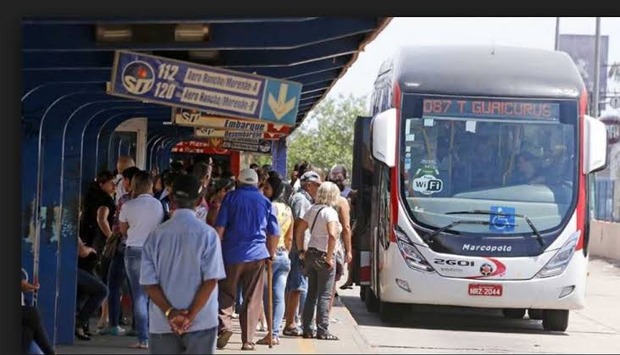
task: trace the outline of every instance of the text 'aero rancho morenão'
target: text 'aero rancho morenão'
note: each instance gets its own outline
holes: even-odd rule
[[[129,98],[166,105],[171,107],[191,109],[225,116],[270,122],[278,125],[293,126],[296,122],[301,94],[302,85],[295,82],[256,75],[145,54],[120,50],[115,53],[114,67],[109,94]]]

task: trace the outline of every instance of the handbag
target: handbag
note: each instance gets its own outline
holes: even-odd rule
[[[315,249],[315,251],[309,250],[309,252],[317,255],[317,257],[314,261],[313,266],[315,270],[320,271],[325,269],[329,267],[329,266],[326,261],[327,256],[326,252],[319,251],[318,249]],[[319,214],[326,206],[322,206],[317,212],[314,219],[311,227],[310,231],[311,235]]]
[[[102,253],[103,257],[110,259],[112,259],[116,253],[119,247],[122,237],[121,233],[114,233],[107,239]]]

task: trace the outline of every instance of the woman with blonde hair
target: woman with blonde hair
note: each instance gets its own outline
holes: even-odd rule
[[[319,188],[313,205],[307,212],[300,222],[300,227],[296,231],[295,240],[302,259],[304,260],[305,272],[308,278],[308,290],[302,318],[303,338],[314,338],[325,340],[339,340],[336,336],[329,333],[328,329],[329,323],[329,308],[336,272],[335,257],[337,241],[342,229],[337,212],[335,208],[340,195],[340,189],[333,183],[324,181]],[[309,241],[307,250],[303,250],[304,233],[309,227],[311,236]],[[316,307],[316,334],[311,327],[315,311]]]

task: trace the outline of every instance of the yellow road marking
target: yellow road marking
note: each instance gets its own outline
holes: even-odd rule
[[[297,338],[298,343],[299,353],[304,354],[315,354],[318,352],[317,351],[314,345],[314,341],[311,339]]]

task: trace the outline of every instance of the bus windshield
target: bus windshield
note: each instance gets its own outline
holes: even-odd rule
[[[572,101],[558,101],[432,97],[405,95],[402,108],[400,153],[401,189],[409,215],[415,222],[434,230],[462,220],[480,221],[486,223],[456,223],[447,233],[486,235],[532,233],[532,229],[521,216],[527,216],[537,230],[543,232],[558,228],[568,218],[576,200],[577,152],[577,103]]]

